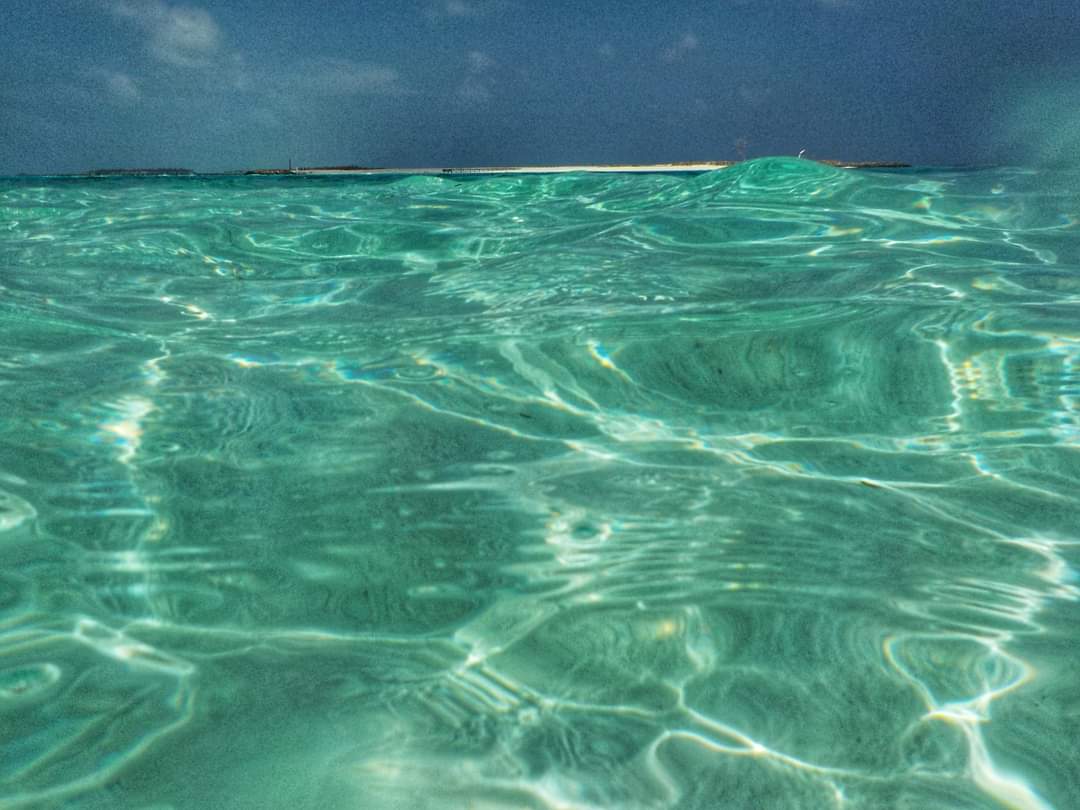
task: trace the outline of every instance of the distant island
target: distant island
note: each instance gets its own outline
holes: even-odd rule
[[[94,169],[87,172],[87,176],[95,177],[120,175],[125,176],[188,176],[197,174],[194,170],[183,168],[110,168],[108,169]]]
[[[585,172],[590,173],[614,172],[619,173],[635,173],[700,172],[731,167],[743,161],[698,161],[649,164],[608,164],[476,167],[444,168],[431,167],[421,168],[391,168],[350,165],[305,167],[282,169],[251,169],[243,173],[250,175],[328,175],[332,174],[393,175],[411,174],[428,175],[536,174]],[[816,162],[841,168],[909,168],[910,164],[887,161],[859,161],[817,160]]]
[[[185,168],[102,168],[90,170],[79,176],[92,177],[131,177],[216,175],[297,176],[327,175],[461,175],[524,174],[591,173],[644,173],[701,172],[731,167],[745,161],[718,161],[674,162],[650,164],[595,164],[529,165],[474,167],[381,167],[350,165],[277,168],[262,168],[221,172],[203,173]],[[849,161],[805,158],[805,160],[841,168],[874,169],[910,168],[910,164],[891,161]]]

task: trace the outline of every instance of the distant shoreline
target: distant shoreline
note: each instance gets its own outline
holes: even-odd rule
[[[646,164],[583,164],[474,167],[408,167],[396,168],[352,166],[303,167],[292,169],[254,169],[244,172],[250,175],[423,175],[449,176],[503,174],[621,173],[648,173],[701,172],[722,169],[736,165],[741,161],[701,161]],[[841,168],[909,168],[911,164],[881,161],[851,161],[821,160],[817,162]]]
[[[389,176],[423,175],[432,176],[463,176],[525,174],[530,175],[580,173],[697,173],[722,169],[737,165],[744,161],[696,161],[646,164],[577,164],[453,167],[374,167],[350,165],[285,168],[264,168],[218,172],[200,172],[183,168],[123,168],[95,169],[67,176],[102,178],[108,177],[195,176],[282,176],[322,176],[326,175]],[[910,168],[910,164],[890,161],[860,161],[816,160],[805,158],[806,160],[836,167],[859,169]]]

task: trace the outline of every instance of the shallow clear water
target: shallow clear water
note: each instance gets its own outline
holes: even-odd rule
[[[1015,170],[856,172],[779,158],[694,176],[650,175],[350,178],[9,179],[0,181],[0,795],[2,807],[285,808],[1073,808],[1080,793],[1080,582],[1080,173]]]

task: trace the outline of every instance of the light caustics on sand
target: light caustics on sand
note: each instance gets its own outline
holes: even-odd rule
[[[704,174],[350,178],[182,178],[4,181],[0,186],[0,563],[0,805],[11,806],[550,808],[1061,808],[1080,792],[1073,734],[1080,409],[1080,205],[1074,177],[1021,170],[853,173],[802,161],[765,160]]]

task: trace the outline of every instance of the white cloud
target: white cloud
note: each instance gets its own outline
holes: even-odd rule
[[[697,49],[700,43],[696,35],[688,32],[681,37],[676,43],[662,52],[661,59],[666,62],[674,62],[680,60],[688,53]]]
[[[443,0],[427,7],[425,15],[430,22],[436,22],[448,19],[461,19],[479,16],[482,12],[475,2],[468,2],[464,0]]]
[[[459,88],[457,94],[460,99],[471,104],[480,104],[489,101],[493,95],[492,90],[491,83],[475,76],[467,76]]]
[[[154,57],[168,64],[184,67],[209,67],[222,50],[223,37],[219,27],[211,14],[203,8],[185,5],[171,5],[161,0],[115,0],[111,7],[116,16],[129,20],[147,35],[147,48]]]
[[[458,98],[469,104],[479,104],[488,101],[493,95],[495,80],[492,73],[497,64],[493,58],[477,49],[466,52],[467,73],[457,92]]]
[[[135,101],[143,94],[147,97],[174,94],[180,89],[194,94],[242,94],[249,99],[260,99],[268,115],[291,108],[307,99],[359,96],[389,96],[409,93],[400,74],[394,67],[342,58],[302,57],[270,63],[260,60],[257,52],[230,47],[214,17],[205,8],[164,0],[99,0],[112,15],[143,34],[145,50],[155,59],[167,65],[190,70],[186,78],[149,71],[144,77],[133,79],[125,74],[99,72],[99,78],[115,100]]]
[[[476,73],[482,73],[486,72],[495,66],[495,60],[488,55],[480,51],[472,50],[467,53],[466,58],[471,72]]]
[[[448,16],[459,17],[472,16],[476,14],[475,8],[462,0],[448,0],[445,4],[445,12]]]
[[[108,91],[114,99],[123,102],[131,102],[138,101],[142,96],[137,82],[130,76],[121,72],[103,70],[98,73]]]

